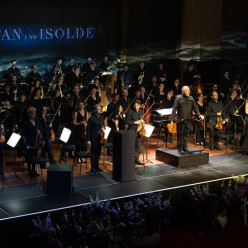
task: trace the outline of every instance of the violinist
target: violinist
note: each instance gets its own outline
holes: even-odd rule
[[[209,118],[210,132],[210,149],[211,151],[215,149],[217,150],[221,150],[218,144],[218,136],[219,130],[215,127],[217,122],[217,119],[224,124],[226,122],[228,122],[228,119],[225,119],[225,113],[222,114],[223,106],[223,105],[222,101],[219,101],[218,98],[218,94],[216,91],[212,91],[211,96],[212,100],[208,103],[207,108],[207,117]]]
[[[102,107],[98,104],[94,106],[94,110],[91,116],[88,121],[86,132],[87,144],[92,147],[91,148],[91,153],[93,156],[91,160],[91,172],[102,172],[102,169],[99,168],[99,162],[101,149],[100,140],[100,132],[104,132],[104,118],[102,114]]]
[[[43,138],[45,142],[45,144],[43,148],[42,149],[41,153],[41,157],[46,157],[46,152],[48,155],[48,157],[51,164],[56,164],[56,162],[55,162],[52,150],[52,146],[50,136],[50,129],[52,128],[52,124],[48,122],[47,115],[47,107],[45,106],[43,106],[41,112],[41,116],[39,119],[42,127],[43,133]]]
[[[28,166],[28,170],[29,174],[30,177],[39,176],[39,175],[35,169],[35,165],[36,164],[32,163],[33,157],[37,156],[38,151],[36,147],[37,143],[37,137],[42,134],[42,127],[39,120],[37,119],[36,118],[36,108],[32,107],[30,107],[27,111],[28,118],[29,119],[24,122],[23,131],[22,135],[23,133],[24,144],[26,148],[27,152],[25,155],[25,159]]]
[[[74,112],[73,117],[73,124],[75,127],[75,141],[76,153],[80,152],[81,151],[87,151],[86,132],[87,123],[88,119],[88,114],[86,111],[86,107],[84,103],[82,102],[80,102],[78,106],[78,109]]]
[[[135,148],[135,160],[136,164],[143,165],[143,163],[139,161],[139,156],[141,144],[141,137],[138,132],[136,132],[139,125],[145,122],[140,118],[143,116],[143,112],[140,107],[141,107],[141,105],[140,100],[136,99],[134,102],[134,106],[127,114],[126,123],[127,123],[129,127],[128,129],[133,131],[136,133]]]
[[[173,106],[171,117],[171,124],[175,120],[176,114],[177,111],[177,143],[178,151],[184,153],[184,152],[188,153],[189,151],[187,148],[187,141],[190,134],[190,130],[192,114],[193,109],[195,113],[200,119],[204,119],[204,116],[200,115],[198,108],[195,103],[194,99],[190,94],[190,90],[188,86],[184,86],[183,88],[182,86],[182,95],[176,98],[175,102]]]
[[[231,90],[229,91],[229,95],[230,97],[225,101],[224,105],[226,106],[228,104],[227,108],[225,110],[225,115],[228,120],[228,121],[226,124],[227,130],[227,134],[232,135],[233,135],[235,131],[235,123],[230,120],[230,115],[234,115],[234,114],[238,108],[239,102],[237,98],[238,94],[237,90]],[[234,135],[229,141],[230,144],[234,144],[234,137],[235,139]]]

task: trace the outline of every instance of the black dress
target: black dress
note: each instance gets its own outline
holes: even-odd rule
[[[87,151],[87,145],[86,138],[87,137],[83,138],[83,134],[86,133],[86,129],[84,125],[83,124],[81,125],[77,125],[75,129],[75,141],[76,153],[82,151]],[[84,116],[82,116],[80,112],[77,111],[77,123],[79,123],[85,121],[86,121],[86,110]]]

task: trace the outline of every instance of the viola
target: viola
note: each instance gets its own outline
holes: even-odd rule
[[[144,122],[141,121],[138,127],[136,132],[138,132],[140,136],[145,136],[146,134],[146,132]]]
[[[217,117],[215,128],[221,130],[223,129],[223,120],[221,116],[219,117]]]
[[[49,129],[50,133],[50,138],[51,142],[54,142],[55,140],[55,134],[52,128]]]
[[[105,134],[103,130],[102,129],[99,133],[100,137],[99,143],[100,145],[104,145],[108,142],[107,141],[104,137]]]
[[[39,149],[43,148],[45,146],[45,142],[43,138],[43,135],[42,134],[38,134],[37,132],[36,143],[36,148]]]

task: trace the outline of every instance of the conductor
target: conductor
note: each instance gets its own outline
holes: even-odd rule
[[[190,90],[188,86],[183,86],[182,89],[182,95],[176,98],[176,100],[173,106],[171,118],[171,122],[172,124],[174,120],[175,122],[175,118],[177,115],[177,143],[178,151],[184,153],[184,152],[188,153],[189,151],[187,148],[187,141],[190,134],[190,130],[192,114],[193,109],[197,117],[199,117],[202,121],[204,118],[204,116],[200,114],[197,106],[194,99],[190,94]]]

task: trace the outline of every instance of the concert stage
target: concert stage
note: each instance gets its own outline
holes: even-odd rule
[[[66,208],[74,207],[90,202],[90,195],[94,198],[98,192],[100,199],[118,199],[147,193],[157,191],[166,191],[168,196],[170,196],[171,190],[190,186],[203,183],[221,180],[232,176],[233,175],[248,174],[248,157],[236,152],[210,156],[208,164],[184,168],[179,168],[163,163],[155,164],[136,168],[137,180],[121,183],[117,182],[112,179],[112,171],[104,172],[100,174],[90,174],[74,177],[73,182],[74,190],[70,196],[64,196],[52,197],[43,191],[45,187],[40,187],[40,178],[35,182],[27,184],[8,187],[0,190],[0,223],[5,220],[30,215],[35,215],[38,213]]]

